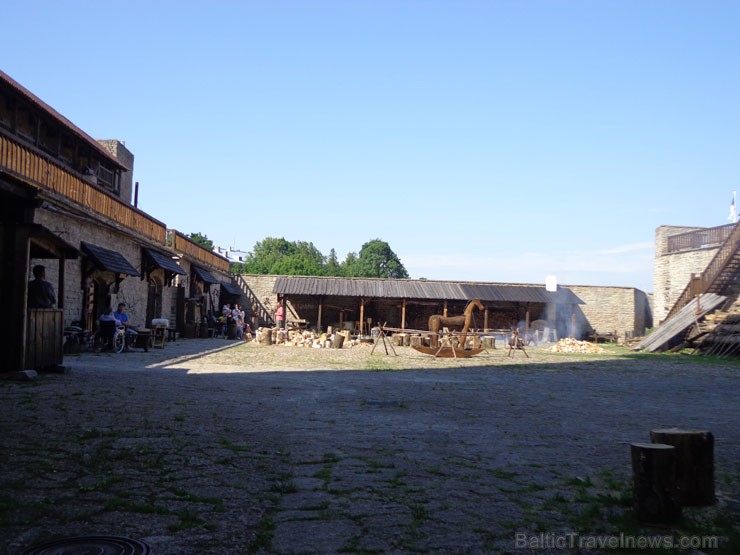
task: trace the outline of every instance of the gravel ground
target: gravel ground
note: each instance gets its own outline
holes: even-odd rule
[[[65,359],[68,374],[46,374],[31,382],[0,382],[0,529],[1,555],[14,555],[33,544],[55,538],[88,535],[122,536],[148,542],[155,555],[278,553],[601,553],[593,543],[623,534],[685,538],[716,535],[729,537],[717,552],[740,553],[735,523],[740,522],[740,404],[740,364],[685,356],[635,355],[621,348],[599,355],[563,355],[532,347],[509,358],[504,350],[492,350],[468,359],[438,359],[396,346],[397,357],[365,345],[339,351],[269,346],[215,339],[169,342],[165,349],[70,356]],[[651,428],[671,426],[709,430],[715,435],[716,506],[688,511],[679,528],[659,531],[637,528],[630,513],[630,442],[647,440]]]

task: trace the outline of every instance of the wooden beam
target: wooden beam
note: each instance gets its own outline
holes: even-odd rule
[[[403,299],[402,305],[401,322],[401,328],[405,330],[406,318],[406,299]]]
[[[322,299],[320,296],[318,305],[317,324],[317,333],[321,333],[322,323],[322,315],[323,301],[323,297]]]
[[[364,306],[365,302],[364,298],[360,298],[360,323],[359,332],[362,337],[364,329],[365,324],[364,319]]]

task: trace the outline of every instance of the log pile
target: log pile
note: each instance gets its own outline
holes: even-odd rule
[[[585,353],[589,354],[606,353],[607,351],[601,347],[593,343],[578,340],[571,338],[565,338],[560,340],[554,345],[546,349],[548,352],[569,353]]]
[[[705,334],[702,334],[701,341],[696,341],[697,347],[703,355],[712,355],[721,357],[734,357],[740,355],[740,314],[717,313],[712,315],[707,315],[707,330]]]
[[[350,332],[344,330],[335,332],[331,334],[324,333],[318,334],[316,332],[307,330],[285,330],[278,328],[261,327],[257,330],[256,341],[260,344],[265,345],[278,344],[290,347],[317,348],[349,348],[361,344],[359,339],[354,340],[350,338]],[[337,337],[341,335],[343,339]]]

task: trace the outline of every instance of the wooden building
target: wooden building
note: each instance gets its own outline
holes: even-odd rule
[[[469,300],[476,299],[482,300],[484,311],[474,313],[474,327],[478,329],[509,329],[516,327],[528,330],[534,321],[547,321],[549,329],[556,329],[559,337],[580,335],[584,325],[582,312],[577,308],[583,302],[567,288],[558,287],[556,291],[548,291],[544,286],[536,285],[396,279],[381,279],[280,276],[274,280],[273,293],[287,305],[288,320],[293,319],[319,329],[324,329],[328,326],[352,330],[360,334],[368,334],[373,326],[382,325],[404,329],[427,329],[429,317],[434,314],[461,315]]]
[[[219,308],[220,283],[231,283],[228,260],[204,248],[138,208],[131,184],[133,157],[119,141],[98,142],[0,70],[0,313],[0,332],[7,354],[0,371],[9,372],[60,364],[63,327],[77,321],[92,330],[102,310],[125,301],[133,324],[147,328],[153,318],[167,318],[182,331],[188,321],[199,322],[208,311]],[[57,306],[42,312],[26,308],[27,288],[34,264],[45,264],[48,278],[56,288]]]

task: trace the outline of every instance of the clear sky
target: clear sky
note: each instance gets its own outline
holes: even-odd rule
[[[95,138],[120,139],[135,155],[134,180],[140,182],[139,207],[179,231],[204,233],[218,245],[247,251],[268,236],[312,242],[325,256],[334,247],[340,260],[372,239],[383,239],[394,250],[413,278],[539,283],[554,274],[560,284],[629,286],[652,292],[654,230],[660,225],[713,226],[727,224],[732,191],[740,189],[740,4],[737,0],[501,1],[463,0],[205,1],[3,0],[1,11],[0,68]]]

